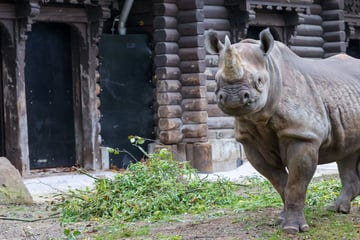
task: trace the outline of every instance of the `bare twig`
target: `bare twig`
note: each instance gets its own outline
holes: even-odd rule
[[[45,220],[56,218],[57,218],[59,214],[60,216],[60,212],[56,212],[58,213],[55,213],[43,218],[29,219],[20,218],[8,217],[1,217],[0,215],[0,220],[18,221],[25,222],[35,222]]]

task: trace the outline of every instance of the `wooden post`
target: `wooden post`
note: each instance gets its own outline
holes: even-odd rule
[[[181,70],[179,67],[181,60],[178,54],[179,47],[178,42],[179,38],[178,25],[178,21],[176,17],[178,14],[178,7],[175,1],[165,0],[154,0],[153,14],[155,15],[153,22],[154,28],[155,54],[154,58],[156,89],[157,116],[158,134],[161,144],[177,144],[182,140],[183,136],[180,129],[182,125],[181,115],[182,111],[181,106],[182,97],[181,92],[181,83],[179,79],[181,75]]]
[[[325,41],[323,46],[324,52],[324,57],[329,57],[338,53],[345,52],[346,50],[345,39],[346,35],[345,33],[344,10],[343,12],[344,5],[343,1],[330,0],[323,3],[322,6],[323,10],[321,14],[323,21],[322,25],[324,34],[323,35],[324,41]]]

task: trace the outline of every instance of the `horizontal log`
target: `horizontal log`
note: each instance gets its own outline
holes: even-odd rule
[[[195,98],[204,98],[206,97],[206,93],[207,91],[206,86],[183,86],[181,90],[181,93],[184,99]]]
[[[194,9],[190,10],[180,11],[179,12],[177,17],[180,23],[185,23],[200,22],[204,21],[204,11],[201,9]]]
[[[180,64],[180,68],[182,73],[200,73],[204,72],[206,67],[205,64],[205,60],[201,60],[197,61],[182,61]]]
[[[209,129],[208,132],[208,138],[211,139],[221,139],[234,138],[235,136],[235,131],[232,129],[219,129],[213,130],[215,129]]]
[[[206,76],[202,73],[189,73],[187,74],[181,74],[180,79],[182,85],[185,86],[205,86],[206,82]]]
[[[184,111],[181,119],[184,124],[205,123],[207,123],[208,115],[206,111]]]
[[[183,135],[180,130],[169,130],[167,131],[160,131],[159,135],[159,139],[161,143],[166,144],[175,144],[181,141],[183,137]]]
[[[346,51],[346,47],[345,42],[328,42],[330,43],[325,43],[323,47],[323,49],[327,52],[337,52],[339,53],[344,52]]]
[[[323,10],[342,9],[344,8],[344,1],[334,0],[327,0],[325,5],[324,3],[323,6]]]
[[[101,88],[100,84],[96,84],[95,87],[95,91],[96,95],[99,95],[101,92],[102,91]]]
[[[214,80],[215,78],[216,72],[217,74],[218,68],[216,67],[207,67],[204,72],[204,73],[207,77],[207,79],[209,79]]]
[[[158,107],[158,109],[157,113],[159,118],[177,118],[181,117],[182,113],[182,109],[180,105],[162,105]]]
[[[304,15],[304,17],[303,24],[316,25],[321,25],[323,21],[322,17],[319,15]]]
[[[205,39],[204,35],[195,36],[197,35],[193,36],[181,36],[178,42],[180,47],[185,48],[199,47],[203,47],[204,45]]]
[[[157,42],[154,50],[156,55],[157,54],[177,54],[179,49],[179,47],[177,43],[175,42]]]
[[[156,55],[154,58],[154,63],[156,67],[178,67],[180,63],[180,59],[178,55],[176,54],[165,54],[161,55]]]
[[[186,60],[184,61],[193,60],[201,60],[205,59],[206,53],[205,49],[203,48],[195,47],[193,48],[180,48],[178,54],[180,56],[181,60]]]
[[[324,53],[324,49],[320,47],[312,47],[294,46],[290,46],[290,49],[298,55],[302,57],[317,58],[322,58]]]
[[[308,36],[322,36],[323,30],[324,29],[320,26],[312,25],[300,24],[302,25],[298,25],[296,28],[297,35]]]
[[[185,124],[181,127],[181,131],[182,133],[184,138],[195,138],[206,137],[208,128],[207,124]]]
[[[226,116],[222,117],[209,117],[208,120],[208,128],[211,129],[233,129],[235,125],[234,121],[234,117],[229,116]]]
[[[173,130],[180,129],[182,123],[181,119],[177,118],[160,118],[158,122],[158,126],[160,130],[160,131],[167,130]]]
[[[180,105],[181,103],[182,97],[180,93],[174,92],[168,92],[164,93],[157,93],[157,100],[158,104],[163,105]]]
[[[213,92],[207,92],[207,100],[209,104],[217,104],[217,98],[215,93]]]
[[[324,43],[324,41],[322,37],[304,36],[292,36],[290,40],[291,45],[296,46],[306,46],[321,47]]]
[[[344,11],[340,9],[337,9],[333,10],[324,10],[322,11],[322,15],[323,21],[330,20],[337,20],[344,19]]]
[[[180,69],[176,67],[157,67],[155,71],[155,76],[157,80],[162,80],[171,79],[175,79],[173,80],[179,79],[180,75]]]
[[[327,42],[338,42],[345,41],[346,35],[345,31],[337,31],[335,32],[325,32],[323,35],[323,39]]]
[[[345,24],[344,20],[335,20],[331,21],[324,21],[322,25],[323,27],[323,31],[326,32],[343,31],[345,31]]]
[[[180,92],[182,86],[179,80],[159,80],[161,81],[157,81],[157,91],[160,92]]]
[[[205,18],[221,19],[225,19],[229,17],[229,13],[227,8],[222,5],[214,5],[214,6],[206,4],[204,7],[204,14]]]
[[[316,15],[321,15],[321,13],[323,9],[323,7],[319,4],[311,4],[310,6],[310,10],[311,14]]]
[[[97,109],[100,108],[101,104],[101,101],[99,97],[96,97],[95,100],[95,104]]]
[[[204,20],[204,23],[205,29],[209,29],[224,30],[230,30],[230,23],[228,19],[210,19],[208,18]]]
[[[177,6],[178,4],[179,9],[185,10],[192,9],[202,9],[204,6],[204,1],[202,0],[180,0],[182,1],[177,1]]]
[[[179,38],[179,32],[175,29],[156,29],[154,32],[154,40],[157,42],[177,42]]]
[[[208,140],[207,136],[203,137],[195,138],[184,138],[183,137],[182,142],[188,144],[192,143],[207,142]]]
[[[155,3],[153,6],[153,11],[155,16],[171,16],[176,17],[178,12],[178,8],[176,3]]]
[[[208,67],[218,67],[219,61],[219,56],[217,55],[206,55],[205,60],[207,68]]]
[[[155,28],[159,29],[166,28],[171,28],[176,29],[178,24],[176,17],[162,16],[156,16],[153,21],[154,27]]]
[[[217,82],[214,80],[207,80],[206,83],[207,91],[210,92],[215,92],[215,91],[217,88]]]
[[[205,30],[203,22],[196,22],[194,23],[188,23],[178,24],[178,29],[179,33],[183,36],[189,36],[205,34],[204,33]]]
[[[212,117],[220,117],[227,116],[218,106],[217,104],[208,104],[207,111],[208,112],[208,116],[209,118]]]
[[[333,56],[339,54],[339,52],[326,52],[323,57],[324,58],[332,57]]]
[[[184,111],[197,111],[206,110],[208,104],[206,99],[204,98],[197,98],[193,99],[183,99],[181,103],[181,106]]]
[[[206,5],[224,5],[224,2],[226,1],[222,0],[204,0],[204,3],[205,5],[204,8]]]

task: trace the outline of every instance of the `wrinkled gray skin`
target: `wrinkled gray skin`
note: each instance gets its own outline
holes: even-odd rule
[[[283,230],[289,233],[309,230],[303,212],[307,188],[312,178],[318,164],[333,162],[337,163],[343,188],[338,198],[330,209],[338,212],[349,213],[352,201],[360,192],[360,61],[344,54],[339,55],[322,60],[316,60],[301,58],[296,55],[281,42],[274,41],[271,32],[267,29],[260,33],[260,41],[248,39],[232,45],[227,38],[224,44],[218,41],[216,32],[209,31],[206,36],[206,48],[209,53],[219,54],[219,67],[216,76],[218,88],[216,92],[219,106],[224,112],[235,117],[236,139],[243,144],[248,160],[256,169],[269,180],[281,196],[284,206],[281,216]]]

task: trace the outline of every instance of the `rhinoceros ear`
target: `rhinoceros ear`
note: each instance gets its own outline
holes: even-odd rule
[[[205,34],[205,48],[208,53],[213,54],[218,54],[224,47],[224,45],[218,40],[218,36],[216,32],[212,30],[208,30]]]
[[[274,39],[271,33],[269,28],[266,28],[266,29],[260,32],[260,37],[259,35],[260,41],[260,46],[264,53],[264,55],[266,55],[271,52],[272,49],[274,44]]]

